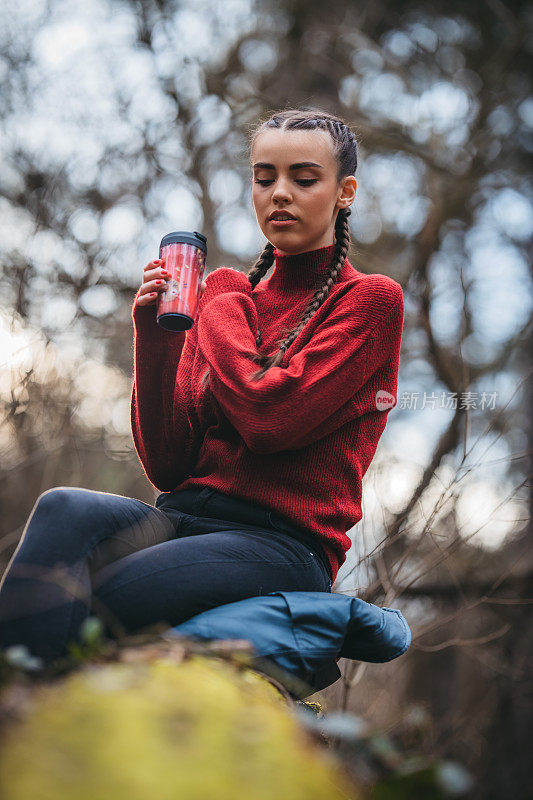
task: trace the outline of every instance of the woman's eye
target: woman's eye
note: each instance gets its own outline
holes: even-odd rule
[[[309,186],[317,182],[318,179],[296,179],[296,183],[303,186]],[[273,179],[256,179],[255,182],[263,186],[267,186],[274,182]]]

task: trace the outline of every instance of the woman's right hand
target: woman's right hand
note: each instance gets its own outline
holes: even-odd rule
[[[143,274],[143,282],[139,290],[136,305],[139,306],[146,306],[155,304],[159,293],[165,290],[167,282],[171,277],[171,273],[165,269],[165,257],[150,262],[145,266]],[[200,299],[207,285],[202,281],[199,292],[198,299]]]
[[[165,268],[165,259],[161,258],[150,262],[144,267],[143,276],[143,281],[138,294],[136,305],[141,306],[146,306],[155,304],[157,299],[157,295],[166,289],[167,280],[170,280],[171,274]]]

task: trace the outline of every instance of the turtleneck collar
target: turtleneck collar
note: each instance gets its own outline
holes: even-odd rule
[[[274,249],[274,260],[275,268],[268,281],[268,288],[274,291],[286,291],[311,289],[325,275],[333,257],[335,245],[333,244],[328,246],[314,250],[291,255],[281,255]]]

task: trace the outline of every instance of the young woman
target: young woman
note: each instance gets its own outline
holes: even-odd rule
[[[44,492],[37,501],[0,587],[0,647],[22,643],[47,662],[63,655],[89,612],[102,618],[110,635],[138,631],[159,622],[173,626],[211,607],[275,591],[330,591],[351,542],[345,532],[361,520],[361,484],[395,401],[403,320],[403,297],[400,285],[385,275],[360,273],[346,259],[350,239],[348,219],[356,193],[357,141],[342,119],[319,111],[294,110],[277,113],[259,125],[252,137],[253,206],[267,245],[248,273],[221,266],[206,277],[196,325],[185,333],[170,333],[155,323],[155,300],[169,276],[161,260],[149,262],[133,304],[134,364],[131,417],[135,447],[146,474],[159,493],[154,506],[132,498],[78,488],[59,487]]]

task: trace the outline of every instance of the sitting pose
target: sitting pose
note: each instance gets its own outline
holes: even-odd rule
[[[359,272],[346,258],[350,241],[348,218],[356,194],[357,140],[341,118],[319,111],[290,110],[276,113],[257,127],[251,139],[252,198],[258,225],[268,242],[248,273],[222,266],[206,276],[195,323],[187,332],[169,332],[156,323],[156,297],[170,279],[162,259],[148,263],[133,303],[134,378],[131,402],[132,435],[145,474],[159,493],[154,506],[134,498],[80,488],[57,487],[40,494],[0,585],[0,649],[20,643],[48,663],[64,655],[90,613],[102,619],[109,635],[132,633],[160,622],[174,626],[212,607],[276,591],[330,591],[351,542],[346,532],[361,519],[362,478],[369,467],[396,396],[404,307],[401,285],[385,275]]]

